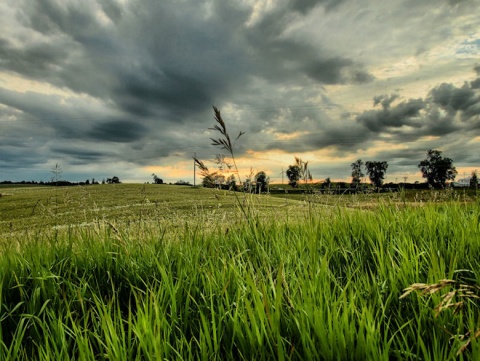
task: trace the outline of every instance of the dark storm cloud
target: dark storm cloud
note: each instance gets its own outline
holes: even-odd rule
[[[474,65],[474,69],[478,77],[479,75],[480,77],[480,65],[476,65],[475,67]]]
[[[449,112],[464,111],[468,111],[468,109],[479,102],[479,98],[467,83],[465,83],[460,89],[451,84],[444,83],[439,86],[431,90],[430,94],[432,102],[439,105],[444,109]]]
[[[54,138],[79,139],[85,138],[92,124],[101,123],[112,116],[115,112],[100,106],[92,101],[84,100],[84,101],[68,99],[68,100],[58,95],[49,95],[33,92],[21,93],[0,88],[0,104],[3,104],[16,113],[14,126],[21,129],[24,133],[35,137]],[[32,129],[37,130],[31,134]]]
[[[354,125],[349,127],[339,126],[335,126],[318,135],[311,143],[313,143],[317,149],[323,149],[331,147],[335,148],[343,154],[354,152],[360,149],[366,149],[366,145],[370,139],[371,135],[371,131],[359,126]],[[303,141],[307,142],[311,137],[304,137]]]
[[[374,96],[373,101],[373,106],[378,106],[376,105],[381,104],[383,108],[384,109],[385,109],[389,108],[393,101],[394,101],[400,96],[397,94],[393,94],[389,96],[389,95],[384,94],[382,95]]]
[[[160,105],[165,109],[170,109],[171,113],[185,112],[189,113],[205,109],[206,104],[212,104],[215,100],[208,88],[200,81],[194,77],[174,72],[159,72],[154,69],[148,69],[137,75],[131,74],[125,76],[124,83],[117,88],[118,96],[121,101],[122,107],[130,113],[142,116],[153,115],[156,113],[155,108],[159,111],[158,106]],[[177,121],[178,117],[168,118]]]
[[[49,73],[47,80],[59,86],[65,86],[78,92],[83,92],[102,98],[109,97],[121,108],[132,114],[141,116],[168,111],[177,112],[180,108],[194,114],[201,107],[208,107],[221,94],[226,96],[232,84],[241,84],[245,59],[239,44],[235,40],[236,35],[235,22],[224,24],[222,18],[213,16],[207,20],[199,7],[186,3],[179,7],[168,2],[134,1],[122,7],[106,1],[101,3],[101,9],[106,9],[106,17],[116,20],[114,24],[103,24],[93,8],[80,3],[64,5],[52,0],[41,0],[30,8],[26,22],[35,30],[48,34],[56,34],[76,57],[71,56],[67,64],[63,64],[64,54],[57,54],[55,59],[51,59],[51,65],[57,65],[55,74]],[[230,6],[230,16],[242,14]],[[28,46],[22,51],[29,54],[32,50]]]
[[[53,44],[48,41],[35,43],[27,47],[19,47],[15,46],[7,39],[0,38],[0,67],[20,74],[26,75],[35,79],[41,79],[48,73],[54,70],[55,65],[62,65],[63,59],[67,59],[68,51],[65,47],[58,46],[58,44]]]
[[[99,0],[99,3],[102,8],[104,12],[112,22],[116,22],[121,18],[122,14],[122,9],[120,5],[114,0]]]
[[[140,139],[145,135],[148,130],[147,128],[137,122],[129,121],[111,121],[107,122],[97,125],[88,133],[93,139],[112,142],[131,142],[136,141]]]
[[[53,0],[40,0],[33,3],[25,2],[16,15],[24,26],[37,32],[39,40],[15,46],[9,40],[0,38],[0,53],[4,69],[99,98],[112,100],[119,109],[138,117],[170,114],[164,120],[181,121],[185,113],[194,114],[207,109],[213,103],[220,104],[228,100],[233,91],[247,91],[251,75],[277,82],[290,81],[298,77],[297,72],[301,71],[312,80],[321,84],[358,83],[370,82],[373,78],[359,63],[347,58],[318,53],[308,42],[291,39],[282,35],[288,23],[296,19],[294,12],[306,14],[318,5],[331,9],[339,2],[325,1],[294,1],[263,16],[254,26],[244,27],[252,12],[232,2],[214,1],[208,7],[185,1],[181,7],[169,2],[138,1],[122,4],[107,0],[83,3],[64,3]],[[104,21],[99,14],[110,20]],[[181,111],[183,116],[174,116]]]
[[[357,117],[357,121],[373,132],[379,132],[389,128],[398,128],[405,126],[420,127],[419,121],[420,113],[425,107],[425,105],[422,99],[410,99],[392,107],[387,103],[382,102],[383,109],[366,111]],[[374,103],[378,101],[377,97]]]
[[[72,157],[82,161],[86,164],[90,163],[92,161],[98,161],[103,158],[105,158],[112,155],[107,152],[92,150],[84,149],[76,147],[60,146],[53,146],[50,150],[54,153]]]
[[[299,19],[293,11],[299,11],[304,14],[311,10],[319,3],[329,8],[333,6],[331,1],[293,1],[286,7],[279,7],[267,14],[250,29],[245,29],[246,46],[255,49],[252,55],[256,61],[255,74],[276,82],[298,80],[298,74],[302,73],[312,80],[322,84],[368,83],[375,78],[365,70],[362,64],[348,58],[320,52],[305,39],[297,40],[288,37],[282,36],[286,29],[285,25]]]
[[[355,83],[366,83],[371,81],[375,78],[367,72],[357,67],[352,60],[343,58],[333,58],[329,59],[319,60],[305,66],[305,71],[308,76],[324,84]]]
[[[10,131],[5,138],[5,136],[0,135],[0,161],[1,169],[7,168],[10,169],[21,168],[26,169],[39,164],[43,163],[45,159],[45,155],[42,149],[44,143],[35,139],[27,139],[17,144],[11,144],[7,141],[4,141],[13,134]]]
[[[436,107],[430,105],[428,112],[422,120],[421,125],[422,125],[421,129],[416,129],[415,131],[403,132],[404,136],[409,136],[415,139],[418,137],[426,135],[427,136],[442,136],[457,132],[462,129],[461,125],[456,122],[454,114],[444,114]]]
[[[478,78],[470,82],[470,87],[473,89],[480,89],[480,78]]]
[[[474,82],[465,82],[461,88],[449,83],[443,83],[433,88],[424,99],[411,99],[392,105],[399,98],[399,94],[391,95],[380,95],[373,98],[374,106],[381,105],[382,109],[376,110],[367,110],[356,116],[356,122],[371,130],[373,136],[378,133],[390,134],[392,140],[396,142],[413,142],[425,136],[444,137],[453,134],[466,134],[480,129],[480,95],[476,89]],[[479,133],[469,133],[474,135]]]
[[[360,124],[353,123],[348,119],[337,121],[323,117],[318,117],[312,116],[309,122],[300,122],[296,127],[295,131],[305,131],[300,135],[292,139],[283,140],[273,139],[268,142],[267,149],[271,150],[275,149],[293,153],[298,152],[314,151],[320,149],[335,148],[339,155],[365,148],[368,143],[374,135],[371,131]],[[288,134],[292,132],[285,131],[279,133]]]
[[[290,3],[293,10],[299,11],[301,13],[306,14],[318,5],[322,5],[327,10],[329,10],[339,5],[344,1],[342,0],[292,0]]]
[[[14,75],[24,80],[37,80],[35,91],[15,90],[17,85],[0,84],[0,116],[8,121],[0,136],[0,152],[13,161],[13,148],[17,143],[19,162],[32,165],[63,157],[79,164],[109,161],[145,165],[158,164],[159,160],[179,153],[189,157],[197,145],[208,143],[208,128],[213,125],[211,105],[232,110],[227,119],[232,135],[243,129],[248,132],[238,148],[241,155],[247,150],[280,149],[293,152],[333,147],[346,153],[365,148],[382,133],[388,134],[398,142],[425,136],[478,129],[478,79],[471,81],[465,89],[441,84],[424,99],[402,100],[399,95],[374,98],[375,108],[355,116],[337,119],[330,113],[349,111],[329,98],[330,85],[341,85],[352,90],[354,84],[375,86],[377,79],[372,74],[379,62],[367,63],[379,50],[372,38],[393,58],[404,55],[407,43],[426,52],[447,35],[444,28],[432,33],[433,26],[421,26],[422,33],[412,35],[404,19],[418,19],[411,13],[422,14],[437,3],[417,5],[421,11],[394,3],[392,13],[385,16],[396,21],[391,32],[382,32],[374,13],[365,7],[342,0],[297,0],[257,3],[217,0],[199,2],[195,0],[173,1],[141,0],[117,1],[111,0],[62,1],[58,0],[7,0],[6,8],[11,14],[0,27],[0,74]],[[280,141],[293,132],[301,135],[292,140]],[[56,92],[63,95],[41,94],[43,86],[47,92]],[[462,4],[453,4],[453,11],[461,10]],[[352,44],[351,34],[360,45]],[[391,39],[402,39],[401,45]],[[437,22],[445,23],[441,15]],[[459,117],[465,124],[457,124]]]

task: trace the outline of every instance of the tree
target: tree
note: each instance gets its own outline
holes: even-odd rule
[[[389,164],[385,161],[367,161],[365,164],[366,172],[368,175],[372,183],[378,188],[383,184],[384,177]]]
[[[203,187],[210,188],[214,188],[215,186],[215,181],[213,177],[214,176],[210,174],[205,174],[202,180],[202,183]]]
[[[222,174],[218,173],[214,175],[214,180],[215,188],[221,189],[222,187],[222,185],[224,185],[226,181],[226,177]]]
[[[295,164],[300,170],[300,178],[298,179],[303,179],[303,182],[307,184],[308,180],[312,181],[313,179],[312,175],[308,168],[308,161],[304,161],[300,158],[299,157],[295,157]]]
[[[442,152],[438,150],[429,149],[427,153],[427,158],[419,163],[418,166],[422,173],[423,178],[426,178],[428,184],[434,187],[445,187],[446,181],[449,180],[454,180],[457,173],[456,169],[453,165],[452,159],[445,157],[441,156]]]
[[[470,184],[470,188],[477,189],[478,187],[478,179],[477,172],[476,170],[471,173]]]
[[[267,191],[267,176],[265,172],[263,171],[259,171],[255,176],[256,187],[255,188],[255,193],[259,193]]]
[[[156,174],[152,174],[154,181],[155,184],[161,184],[165,183],[163,181],[163,179],[159,178]]]
[[[116,176],[111,177],[113,178],[108,178],[106,181],[106,183],[111,184],[117,184],[121,183],[118,177]]]
[[[297,165],[290,165],[286,171],[286,175],[289,180],[289,185],[291,185],[293,189],[294,188],[297,186],[297,182],[298,182],[301,176],[301,170],[299,166]]]
[[[363,160],[359,159],[351,164],[352,170],[351,177],[352,175],[352,185],[353,187],[357,187],[359,186],[361,182],[361,178],[364,177],[364,173],[362,172],[363,164]]]
[[[330,177],[327,177],[324,181],[324,187],[326,188],[330,188],[332,182],[331,181]]]

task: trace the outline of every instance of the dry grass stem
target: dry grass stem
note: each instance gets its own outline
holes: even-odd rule
[[[465,305],[465,300],[480,299],[480,287],[477,285],[465,284],[465,283],[449,279],[445,279],[433,284],[416,283],[404,289],[405,292],[400,296],[400,299],[404,298],[413,292],[420,292],[420,296],[431,295],[440,291],[448,287],[454,287],[454,289],[441,296],[441,301],[434,309],[436,318],[441,312],[449,309],[453,309],[453,315],[458,315]],[[470,331],[463,335],[457,335],[461,341],[466,339],[465,344],[457,351],[457,355],[463,353],[467,348],[473,339],[480,337],[480,329],[472,333]],[[455,302],[455,297],[461,298],[460,300]]]

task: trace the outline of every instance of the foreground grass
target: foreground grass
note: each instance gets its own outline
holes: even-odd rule
[[[1,308],[0,359],[100,359],[123,360],[164,359],[235,359],[256,360],[279,359],[355,359],[382,360],[398,359],[427,360],[480,359],[480,348],[475,338],[463,353],[456,353],[467,341],[460,336],[480,327],[478,304],[470,301],[457,316],[448,310],[435,317],[433,307],[441,301],[440,293],[421,298],[415,294],[399,299],[405,287],[417,282],[433,283],[446,278],[479,282],[480,244],[479,205],[454,202],[413,207],[383,204],[373,212],[337,207],[329,210],[313,207],[299,219],[277,221],[274,217],[262,218],[249,203],[237,215],[236,222],[209,227],[202,225],[210,211],[198,211],[198,222],[184,222],[182,228],[172,233],[166,223],[151,223],[151,218],[140,219],[134,224],[99,221],[92,226],[29,233],[15,245],[3,241],[0,260]]]

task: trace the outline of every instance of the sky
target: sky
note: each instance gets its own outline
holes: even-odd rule
[[[388,162],[386,182],[422,180],[418,165],[429,149],[437,149],[453,160],[461,179],[480,165],[480,0],[202,0],[3,0],[0,6],[0,180],[51,180],[54,164],[62,166],[62,177],[69,181],[99,180],[117,176],[124,182],[152,182],[152,172],[167,182],[194,181],[192,155],[196,155],[213,169],[215,155],[226,152],[212,146],[209,138],[216,137],[212,106],[218,107],[232,137],[243,131],[235,149],[241,180],[252,172],[265,171],[273,182],[282,182],[282,174],[297,156],[308,162],[314,179],[350,180],[351,164],[355,160]]]

